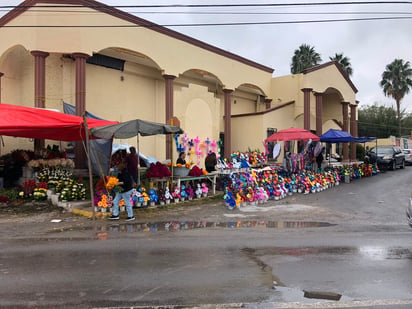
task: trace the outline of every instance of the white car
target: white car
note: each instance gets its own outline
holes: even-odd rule
[[[403,151],[405,155],[405,164],[412,165],[412,149],[403,149]]]

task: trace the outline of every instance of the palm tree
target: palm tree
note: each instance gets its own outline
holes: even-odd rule
[[[409,62],[402,59],[395,59],[394,61],[386,66],[385,70],[382,74],[382,80],[380,81],[380,85],[383,89],[384,94],[389,97],[392,97],[396,102],[399,137],[401,137],[401,112],[400,108],[401,102],[405,95],[409,93],[410,89],[412,86],[412,69]]]
[[[349,77],[353,74],[353,70],[351,66],[350,60],[351,59],[343,55],[343,53],[337,54],[339,53],[335,53],[335,56],[328,58],[332,61],[337,61],[341,66],[343,70],[347,73]]]
[[[292,58],[291,69],[291,73],[293,74],[297,74],[308,68],[318,65],[322,60],[319,54],[315,51],[314,47],[310,46],[307,44],[302,44],[299,48],[294,51],[294,54]]]

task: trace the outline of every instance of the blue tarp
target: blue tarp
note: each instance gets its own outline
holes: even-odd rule
[[[354,137],[349,133],[345,131],[339,130],[331,129],[319,137],[321,142],[334,143],[345,143],[350,142],[359,143],[363,143],[371,141],[376,140],[376,137]]]
[[[319,137],[321,142],[334,143],[342,143],[353,142],[354,137],[353,139],[352,135],[345,131],[331,129]]]

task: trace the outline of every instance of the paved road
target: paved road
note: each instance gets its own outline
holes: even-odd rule
[[[209,204],[187,205],[163,211],[144,211],[137,214],[138,220],[129,225],[124,222],[91,221],[84,218],[55,213],[21,218],[0,218],[0,307],[23,306],[37,308],[81,308],[128,306],[228,304],[228,308],[243,304],[249,308],[349,308],[353,307],[412,308],[412,253],[411,230],[405,223],[405,209],[412,181],[412,167],[355,181],[316,194],[291,196],[281,201],[272,201],[259,208],[248,207],[240,210],[228,211],[221,202]],[[304,298],[304,291],[313,291],[323,296],[332,293],[343,295],[339,302],[327,300]],[[62,223],[51,223],[56,218],[62,219]]]

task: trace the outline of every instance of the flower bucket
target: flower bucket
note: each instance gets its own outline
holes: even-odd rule
[[[179,203],[179,199],[177,198],[175,198],[174,201],[175,203]]]
[[[198,199],[201,198],[201,194],[197,194],[196,196]]]
[[[190,171],[190,169],[185,167],[175,167],[174,166],[173,171],[174,176],[188,176]]]
[[[203,193],[203,197],[207,197],[208,194],[207,193]]]
[[[137,202],[136,205],[136,207],[141,207],[143,205],[139,202]]]
[[[181,197],[181,200],[182,202],[186,200],[185,199],[184,197]]]
[[[57,194],[53,194],[52,193],[51,198],[52,205],[57,206],[58,202],[58,196]]]
[[[143,202],[142,206],[144,207],[148,205],[147,201]]]
[[[160,205],[163,205],[161,206],[165,205],[165,202],[164,201],[160,201]]]
[[[170,204],[170,200],[168,198],[166,201],[166,204]]]
[[[188,197],[188,200],[192,200],[193,198],[192,197]]]
[[[107,208],[103,207],[101,207],[101,211],[102,213],[106,213],[107,212]]]
[[[95,212],[99,212],[99,207],[95,206],[94,209]]]
[[[119,207],[120,211],[120,212],[124,212],[125,210],[125,206],[121,206]]]
[[[150,201],[150,206],[155,206],[156,204],[153,200],[151,203]]]

